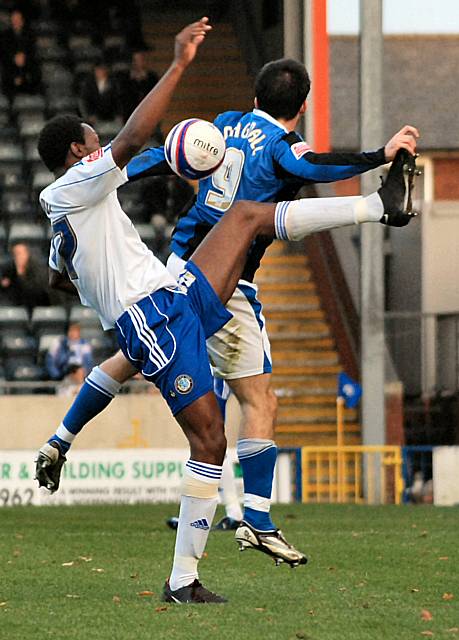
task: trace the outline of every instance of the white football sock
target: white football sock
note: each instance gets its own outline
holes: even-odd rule
[[[287,240],[299,240],[312,233],[335,228],[366,222],[378,222],[384,213],[382,201],[376,192],[366,197],[359,196],[324,198],[312,198],[281,202],[276,207],[275,220],[276,238]]]
[[[190,584],[198,577],[198,562],[204,550],[215,513],[218,500],[218,488],[222,470],[221,466],[190,460],[186,463],[176,540],[173,567],[169,581],[170,587],[173,591]]]
[[[241,521],[243,516],[236,487],[233,466],[233,464],[226,455],[222,469],[222,475],[220,484],[220,488],[222,501],[225,507],[226,515],[235,520]]]

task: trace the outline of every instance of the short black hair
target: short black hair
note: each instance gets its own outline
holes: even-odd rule
[[[310,78],[304,65],[292,59],[283,58],[268,63],[259,71],[255,83],[255,95],[260,109],[268,113],[275,118],[292,119],[298,113],[310,90]]]
[[[37,146],[40,157],[48,169],[52,171],[64,166],[71,142],[77,142],[84,145],[84,131],[82,127],[82,120],[77,116],[73,114],[61,114],[55,116],[45,124],[40,133]]]

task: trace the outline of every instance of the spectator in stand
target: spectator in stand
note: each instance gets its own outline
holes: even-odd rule
[[[61,395],[70,395],[77,393],[85,378],[93,368],[93,360],[92,349],[89,343],[81,337],[81,331],[79,323],[70,323],[68,327],[66,336],[61,337],[56,339],[49,349],[46,355],[45,362],[46,369],[50,379],[62,382],[57,391]]]
[[[35,93],[40,90],[40,72],[36,61],[35,40],[25,21],[23,13],[18,9],[13,9],[10,14],[10,27],[4,31],[0,39],[2,53],[1,58],[3,89],[6,95],[11,98],[17,93]]]
[[[45,265],[31,255],[30,247],[24,243],[16,243],[11,247],[12,259],[10,264],[4,269],[0,279],[0,287],[1,297],[4,303],[14,305],[25,306],[30,310],[37,306],[48,306],[50,303],[50,299],[48,287],[48,276]]]
[[[132,53],[131,66],[128,78],[126,80],[126,84],[121,92],[122,98],[123,121],[127,120],[135,108],[159,80],[158,75],[152,70],[148,66],[145,54],[145,50],[139,50]]]
[[[12,58],[16,52],[23,51],[33,59],[35,56],[35,41],[33,35],[27,25],[22,11],[16,8],[11,11],[10,16],[10,27],[3,32],[1,39],[2,56],[3,60]]]
[[[11,63],[7,64],[4,70],[3,81],[3,86],[5,94],[11,99],[18,94],[35,94],[41,91],[41,75],[40,70],[36,63],[31,60],[25,51],[17,51],[13,56]]]
[[[111,76],[109,69],[105,61],[101,59],[96,62],[92,74],[86,78],[82,85],[80,92],[80,110],[85,122],[92,124],[98,123],[101,121],[113,121],[120,120],[122,113],[120,102],[119,90],[115,81]]]

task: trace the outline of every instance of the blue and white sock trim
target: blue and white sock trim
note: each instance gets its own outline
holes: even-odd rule
[[[258,455],[272,447],[276,447],[274,441],[265,439],[240,439],[237,443],[237,453],[239,460],[246,459]]]
[[[286,216],[288,208],[290,201],[285,201],[277,204],[275,211],[274,219],[275,231],[276,237],[281,240],[289,240],[289,238],[286,227]]]
[[[67,444],[72,444],[77,434],[75,434],[69,431],[62,422],[61,422],[59,426],[56,431],[56,435],[58,440],[63,442]]]
[[[222,472],[222,466],[218,465],[208,464],[210,463],[199,462],[189,459],[186,464],[186,469],[190,472],[197,478],[208,482],[211,481],[219,482],[221,478]]]
[[[96,390],[112,399],[119,391],[122,385],[103,371],[101,368],[96,365],[84,381]]]

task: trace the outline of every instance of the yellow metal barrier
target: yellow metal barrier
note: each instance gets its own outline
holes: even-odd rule
[[[403,490],[402,463],[401,446],[306,446],[301,448],[302,488],[302,502],[330,502],[366,504],[400,504]]]

